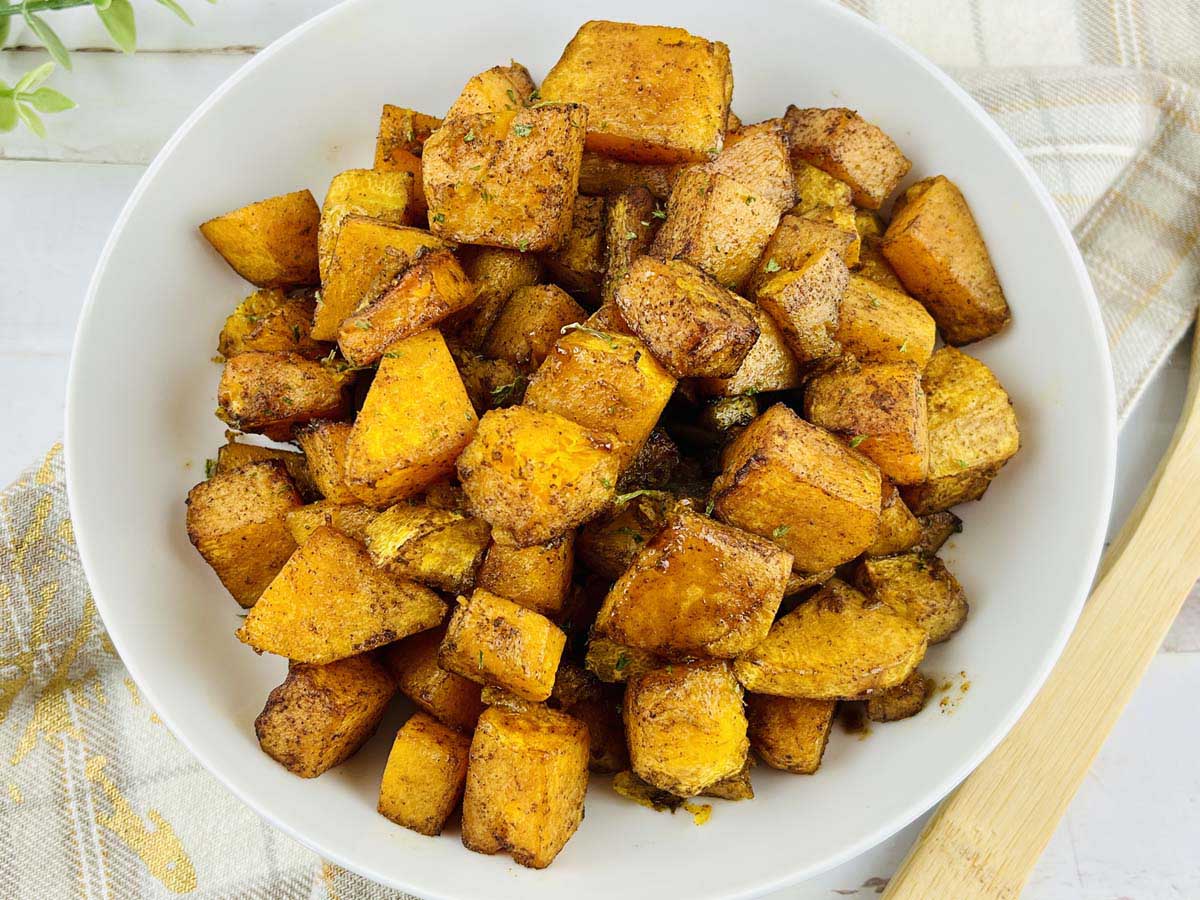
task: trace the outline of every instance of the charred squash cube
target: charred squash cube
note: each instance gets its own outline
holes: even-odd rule
[[[495,66],[472,77],[446,114],[447,120],[466,115],[500,112],[505,111],[514,111],[527,105],[536,87],[527,69],[514,60],[507,66]]]
[[[285,518],[286,525],[297,545],[303,544],[319,527],[327,526],[361,543],[366,543],[366,527],[378,515],[378,511],[365,505],[356,503],[342,505],[329,500],[321,500],[289,511]]]
[[[759,336],[733,375],[728,378],[701,379],[698,386],[702,394],[707,396],[728,397],[794,389],[801,385],[802,377],[801,369],[781,330],[765,309],[756,306],[755,319],[759,327]]]
[[[660,220],[654,214],[656,203],[652,194],[646,188],[638,186],[625,189],[608,197],[604,204],[604,224],[602,278],[600,297],[602,306],[614,304],[617,286],[627,276],[633,260],[647,251],[653,240]]]
[[[865,704],[867,717],[871,722],[892,722],[917,715],[924,707],[933,689],[932,681],[919,671],[915,671],[911,676],[899,685],[880,692],[868,698]]]
[[[646,543],[658,533],[676,506],[676,497],[668,492],[643,490],[638,495],[618,503],[584,525],[578,535],[577,548],[581,565],[612,582],[626,572]]]
[[[445,333],[454,335],[454,342],[469,350],[479,350],[506,303],[517,289],[537,283],[542,271],[540,260],[537,255],[490,247],[463,248],[460,254],[464,270],[475,289],[475,302],[451,318],[447,323]]]
[[[215,471],[216,475],[227,473],[250,463],[274,460],[282,462],[302,498],[309,499],[320,494],[312,476],[308,462],[304,454],[293,451],[261,446],[238,441],[231,437],[227,442],[218,449]]]
[[[888,556],[914,549],[923,536],[921,524],[908,508],[893,483],[887,479],[883,479],[880,530],[877,540],[865,552],[868,557]]]

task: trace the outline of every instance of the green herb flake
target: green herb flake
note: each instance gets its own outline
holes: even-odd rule
[[[508,97],[513,104],[517,104],[518,102],[514,92],[511,88],[506,90],[506,93]]]
[[[649,227],[650,223],[648,220],[641,220],[640,223],[643,227]]]
[[[852,449],[856,448],[862,444],[866,440],[868,436],[859,434],[861,435],[856,435],[850,440],[849,445]]]
[[[625,235],[625,240],[636,240],[637,236],[636,232],[632,231],[628,231]]]
[[[777,540],[783,538],[790,530],[790,526],[786,525],[780,525],[771,532],[771,537]]]
[[[442,212],[437,212],[431,217],[431,221],[437,223],[441,223],[445,222],[445,216]]]
[[[476,141],[476,136],[472,127],[464,137],[464,141],[468,143]]]
[[[210,458],[205,460],[205,475],[206,479],[211,479],[216,473],[218,464],[216,460]]]
[[[899,346],[899,353],[907,353],[908,345],[907,339]]]
[[[479,192],[481,197],[485,201],[489,201],[493,198],[486,189],[481,188]]]
[[[705,509],[705,513],[707,516],[711,516],[713,512],[715,504],[713,499],[709,499],[706,505]]]
[[[589,335],[605,342],[609,348],[614,350],[619,349],[619,344],[612,336],[602,331],[589,327],[582,323],[572,323],[565,326],[560,330],[560,334],[564,335],[573,331],[578,331]]]
[[[880,308],[882,302],[877,298],[872,298],[870,304],[872,308]]]
[[[514,123],[512,127],[513,132],[519,137],[528,137],[531,133],[533,129],[532,125],[524,123]]]
[[[292,333],[294,342],[299,343],[301,340],[301,334],[299,325],[293,324],[291,328]]]
[[[768,260],[764,270],[768,273],[774,273],[780,271],[781,267],[773,257]]]
[[[756,197],[752,196],[747,196],[745,199],[745,204],[750,205],[756,201]]]
[[[614,503],[618,505],[622,505],[634,498],[645,495],[651,495],[656,492],[646,489],[639,489],[628,493],[617,495],[614,499]]]
[[[958,458],[956,462],[960,469],[964,469],[964,470],[968,468],[968,463],[964,459]]]
[[[518,244],[518,248],[521,253],[525,253],[528,248],[528,240],[522,239]]]
[[[491,389],[491,397],[494,404],[498,406],[503,404],[512,399],[515,394],[525,380],[525,376],[519,375],[514,381],[500,385]]]
[[[478,667],[483,670],[484,664],[484,657],[483,652],[481,649],[478,653]]]
[[[529,101],[533,102],[541,99],[540,90],[536,89],[529,95]]]
[[[629,666],[631,660],[628,654],[624,652],[621,652],[616,660],[614,668],[618,672],[622,671]]]
[[[360,319],[355,322],[355,326],[361,330],[369,330],[373,327],[369,321]]]
[[[399,359],[404,357],[404,353],[393,351],[388,351],[383,354],[384,357],[390,359]]]
[[[666,220],[667,214],[665,210],[660,207],[657,207],[653,210],[651,215],[655,218]]]

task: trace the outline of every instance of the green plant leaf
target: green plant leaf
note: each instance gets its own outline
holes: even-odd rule
[[[55,66],[54,62],[49,61],[27,72],[17,83],[13,89],[15,93],[27,93],[34,89],[48,78],[53,71]]]
[[[97,8],[97,13],[111,36],[120,49],[126,53],[133,53],[136,49],[136,41],[137,37],[134,11],[130,0],[112,0],[107,9]]]
[[[18,103],[17,106],[17,113],[20,118],[34,134],[41,138],[46,138],[46,133],[45,126],[40,118],[31,107]]]
[[[13,96],[9,95],[7,96],[0,96],[0,133],[12,131],[15,128],[18,121],[18,111],[17,104]]]
[[[72,66],[68,52],[61,40],[51,27],[42,18],[27,10],[27,4],[22,4],[22,16],[40,42],[44,45],[53,59],[67,70],[71,70]]]
[[[103,10],[107,10],[111,4],[112,0],[93,0],[93,5],[98,9]]]
[[[76,104],[72,100],[61,93],[51,88],[43,87],[23,98],[41,113],[57,113],[75,108]]]
[[[161,5],[165,7],[171,11],[183,21],[190,26],[194,26],[194,22],[185,10],[174,0],[155,0]]]
[[[5,16],[0,21],[0,46],[1,48],[7,39],[10,32],[12,16]]]

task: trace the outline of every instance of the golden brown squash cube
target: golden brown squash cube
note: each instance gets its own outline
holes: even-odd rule
[[[455,511],[402,501],[379,514],[366,529],[366,544],[375,564],[399,576],[448,592],[467,592],[474,586],[476,573],[483,559],[490,537],[490,529],[486,522]]]
[[[585,325],[596,330],[613,334],[624,334],[633,337],[633,332],[625,321],[615,302],[603,304],[584,321]]]
[[[652,539],[663,526],[677,502],[672,494],[661,491],[640,491],[638,495],[615,505],[587,523],[580,529],[577,540],[577,552],[581,564],[591,571],[610,580],[615,580],[627,571],[646,542]]]
[[[676,385],[676,378],[660,365],[638,338],[576,327],[560,338],[530,381],[525,393],[524,404],[538,410],[556,413],[588,429],[613,436],[613,450],[621,470],[628,467],[654,428]]]
[[[445,249],[422,254],[375,299],[344,320],[339,329],[338,344],[347,361],[356,366],[375,364],[392,343],[429,328],[472,304],[475,298],[474,288],[453,254]]]
[[[644,649],[665,657],[702,657],[733,658],[765,639],[780,604],[792,565],[791,555],[771,542],[682,508],[676,511],[657,535],[645,544],[631,566],[611,588],[596,619],[595,632],[627,645]]]
[[[518,366],[534,368],[540,365],[562,333],[562,328],[581,322],[587,315],[583,308],[563,290],[555,285],[531,285],[517,288],[503,307],[481,348],[482,354],[487,357],[506,360]]]
[[[348,215],[341,221],[328,270],[314,317],[312,336],[319,340],[336,340],[341,323],[365,302],[371,300],[414,262],[419,252],[446,248],[446,243],[421,229],[397,225],[358,215]]]
[[[796,359],[807,369],[819,368],[841,354],[841,346],[835,338],[839,323],[841,302],[849,280],[849,273],[841,256],[835,250],[827,248],[810,256],[795,268],[778,272],[761,283],[755,296],[759,304],[772,317]]]
[[[793,186],[797,197],[797,212],[800,213],[823,207],[830,208],[851,207],[853,212],[853,192],[849,185],[801,158],[792,159]]]
[[[321,282],[328,278],[338,234],[346,217],[350,215],[366,216],[379,221],[402,226],[409,218],[409,209],[414,192],[414,182],[411,174],[404,172],[351,169],[334,176],[323,202],[318,237],[318,248]]]
[[[861,242],[854,228],[853,207],[820,207],[793,215],[795,232],[797,241],[815,249],[834,249],[848,266],[857,266],[861,250]]]
[[[346,481],[361,500],[373,505],[384,505],[416,494],[454,470],[455,460],[474,435],[478,420],[443,337],[435,330],[428,330],[391,344],[384,356],[346,445]]]
[[[239,604],[244,607],[252,607],[297,547],[286,526],[285,515],[301,506],[300,498],[282,462],[269,460],[247,464],[235,470],[216,474],[192,488],[187,495],[187,528],[189,539]]]
[[[467,349],[478,351],[510,297],[518,288],[538,283],[543,268],[537,255],[490,247],[463,247],[460,256],[464,270],[475,288],[476,299],[472,305],[451,318],[442,329],[447,335],[454,333],[454,341]]]
[[[732,663],[738,679],[749,691],[780,696],[830,700],[856,699],[896,685],[906,679],[924,657],[928,639],[925,629],[876,601],[869,601],[863,595],[836,578],[829,581],[812,598],[775,622],[767,639]]]
[[[544,264],[555,282],[573,293],[584,297],[593,305],[597,301],[604,267],[605,229],[604,202],[602,198],[579,195],[575,199],[571,224],[566,236],[559,248],[543,255]]]
[[[284,682],[271,691],[265,706],[255,722],[255,731],[262,750],[294,774],[304,778],[313,778],[349,759],[374,733],[396,689],[386,670],[368,655],[359,655],[322,665],[293,663]]]
[[[644,254],[632,263],[628,275],[616,290],[616,302],[623,318],[665,368],[678,377],[730,377],[735,373],[760,334],[751,303],[721,286],[694,266],[682,260],[662,260]]]
[[[801,270],[812,257],[820,255],[823,251],[830,250],[848,266],[849,233],[838,229],[835,224],[789,212],[781,218],[745,286],[747,296],[756,296],[767,282],[777,277],[776,273],[787,273]]]
[[[922,537],[922,528],[920,523],[907,507],[893,483],[884,478],[882,486],[880,529],[878,538],[865,552],[868,557],[888,556],[913,549]]]
[[[319,280],[317,244],[320,211],[310,191],[304,190],[263,200],[214,218],[198,226],[202,234],[240,276],[260,288],[291,287],[317,284]]]
[[[493,706],[484,711],[472,740],[463,808],[462,838],[465,848],[488,855],[507,850],[519,865],[543,869],[551,863],[582,822],[588,777],[589,740],[586,726],[569,715],[537,705],[520,712]]]
[[[910,548],[915,552],[931,555],[937,553],[952,535],[959,533],[963,530],[962,520],[952,512],[946,510],[921,516],[917,519],[920,529],[920,535],[918,541]]]
[[[745,429],[725,450],[723,471],[712,485],[713,513],[724,522],[772,539],[793,555],[795,568],[802,573],[818,573],[854,558],[874,542],[879,530],[881,483],[878,469],[823,430],[807,423],[782,403],[774,405]]]
[[[654,255],[666,259],[681,259],[691,263],[727,287],[737,288],[749,277],[778,224],[782,210],[759,198],[755,189],[707,166],[687,168],[676,178],[668,205],[667,218],[657,233],[652,249]]]
[[[227,360],[218,387],[218,417],[238,431],[260,433],[275,441],[289,441],[294,426],[316,419],[339,419],[348,413],[347,389],[350,380],[347,374],[296,353],[244,352]]]
[[[489,411],[480,421],[477,433],[458,459],[458,475],[474,511],[493,526],[496,539],[519,547],[544,544],[593,517],[612,498],[619,468],[608,437],[589,430],[555,414],[519,406],[506,409]]]
[[[995,334],[1009,323],[1010,311],[986,246],[964,197],[956,185],[943,175],[915,183],[905,192],[883,239],[882,252],[908,290],[928,308],[947,342],[952,345],[963,345]]]
[[[364,546],[328,526],[321,526],[292,555],[247,616],[236,636],[259,652],[271,652],[299,662],[326,663],[365,652],[440,623],[446,614],[446,603],[428,589],[375,568]]]
[[[980,499],[991,480],[1020,447],[1020,434],[1011,401],[1001,384],[985,364],[951,347],[944,347],[933,356],[923,376],[928,408],[930,455],[929,478],[925,483],[903,487],[902,495],[912,511],[919,516],[944,510],[959,503]]]
[[[675,164],[657,164],[639,163],[616,159],[585,149],[582,159],[579,180],[579,193],[591,196],[601,196],[618,193],[635,188],[645,188],[656,200],[664,201],[669,197],[674,180],[683,166]],[[655,218],[665,218],[665,212]]]
[[[892,290],[860,275],[851,274],[839,308],[839,322],[834,337],[846,354],[852,355],[861,361],[886,362],[912,362],[923,370],[932,355],[936,339],[936,327],[932,318],[917,301],[901,292]]]
[[[378,515],[378,511],[362,504],[341,504],[328,500],[322,500],[291,510],[286,514],[285,523],[297,545],[303,544],[318,527],[327,526],[361,543],[366,543],[366,526]]]
[[[244,299],[227,319],[219,337],[218,353],[226,358],[248,351],[292,352],[313,360],[327,355],[328,346],[312,339],[310,334],[315,301],[310,294],[293,295],[279,289],[262,289]]]
[[[864,594],[925,629],[929,636],[929,644],[944,642],[961,628],[968,615],[968,605],[963,588],[938,557],[907,553],[884,558],[864,559],[855,569],[855,584]]]
[[[570,587],[574,561],[574,533],[569,532],[544,544],[520,548],[492,541],[475,581],[479,587],[547,616],[557,616],[562,610]]]
[[[449,623],[438,657],[441,667],[477,682],[500,687],[526,700],[540,702],[549,698],[565,644],[565,634],[545,616],[482,589],[476,589],[469,598],[460,597]]]
[[[812,774],[817,771],[827,744],[836,705],[836,701],[787,697],[751,693],[747,695],[748,733],[752,748],[765,763],[773,768],[798,774]]]
[[[724,148],[716,159],[707,164],[707,168],[714,172],[726,174],[752,191],[752,203],[766,203],[778,216],[796,203],[796,194],[788,148],[785,139],[781,120],[775,119],[744,127],[727,135]]]
[[[659,657],[647,651],[623,645],[602,636],[594,635],[588,642],[584,666],[601,681],[608,683],[621,683],[634,676],[663,666],[665,661]]]
[[[308,463],[304,454],[293,451],[267,447],[236,441],[230,436],[227,443],[218,449],[215,469],[207,475],[228,473],[250,463],[277,460],[283,463],[302,498],[310,498],[320,494],[311,475]]]
[[[871,280],[887,288],[904,293],[905,287],[882,253],[882,238],[874,236],[864,236],[861,241],[855,273]]]
[[[726,397],[794,389],[801,385],[801,370],[795,356],[787,345],[783,333],[764,309],[756,307],[754,313],[760,332],[759,337],[745,357],[735,373],[729,378],[700,379],[697,384],[702,395],[709,396]]]
[[[587,108],[572,104],[552,104],[512,111],[467,115],[448,119],[426,142],[422,162],[430,226],[434,234],[460,242],[536,252],[557,249],[566,238],[571,224],[588,115]]]
[[[323,497],[338,504],[352,504],[358,502],[358,498],[346,482],[346,447],[353,426],[347,422],[315,421],[295,430],[294,438],[301,448],[307,461],[313,482]]]
[[[807,384],[804,401],[805,416],[812,423],[848,440],[853,447],[876,464],[885,475],[898,484],[911,484],[923,481],[928,477],[929,445],[926,399],[921,382],[921,370],[913,363],[870,363],[840,368],[817,376]]]
[[[419,157],[422,153],[425,141],[442,124],[441,119],[409,109],[385,103],[382,108],[376,146],[374,167],[383,170],[394,151],[403,151]]]
[[[681,664],[673,664],[631,677],[627,684],[623,712],[632,770],[646,782],[681,797],[695,796],[706,788],[741,771],[748,757],[747,722],[742,703],[742,690],[726,661],[699,661]]]
[[[668,163],[704,161],[716,155],[723,145],[733,83],[728,47],[720,42],[711,42],[680,29],[591,20],[580,28],[541,85],[540,94],[546,100],[586,104],[590,112],[587,148],[611,157],[639,162]]]
[[[438,835],[462,794],[465,784],[471,738],[418,711],[397,731],[382,778],[377,811],[392,821],[425,835]]]
[[[914,716],[921,712],[932,692],[933,683],[919,671],[914,671],[911,676],[899,685],[880,692],[868,698],[865,705],[867,718],[871,721],[880,722],[891,722]]]
[[[459,675],[441,668],[438,663],[438,654],[446,631],[445,626],[439,626],[388,645],[383,651],[383,658],[401,692],[418,707],[438,720],[463,732],[472,732],[483,708],[480,685]]]
[[[911,168],[911,163],[885,133],[852,110],[842,108],[822,109],[789,107],[784,115],[792,155],[802,159],[849,185],[856,205],[878,210]]]
[[[514,60],[507,66],[495,66],[472,77],[446,114],[446,120],[467,115],[512,111],[525,107],[535,89],[535,85],[527,69]]]
[[[605,201],[602,276],[600,298],[602,305],[614,305],[617,285],[626,277],[633,260],[649,249],[660,220],[653,215],[656,205],[653,195],[644,187],[632,187],[614,194]]]

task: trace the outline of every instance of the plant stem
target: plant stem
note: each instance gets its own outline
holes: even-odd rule
[[[28,4],[6,4],[0,5],[0,18],[4,17],[21,15],[23,8],[34,13],[46,10],[54,10],[93,5],[93,0],[29,0]]]

